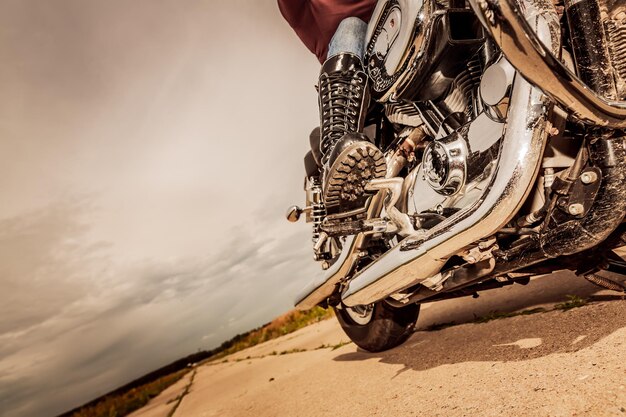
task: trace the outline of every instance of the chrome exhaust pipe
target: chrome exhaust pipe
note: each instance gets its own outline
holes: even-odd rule
[[[555,53],[547,46],[551,43],[542,42],[538,34],[529,23],[533,16],[529,16],[527,9],[536,7],[537,2],[522,2],[526,13],[522,13],[516,0],[468,0],[472,8],[500,48],[507,59],[525,79],[540,89],[553,100],[570,111],[573,115],[584,123],[615,128],[626,128],[626,102],[609,101],[599,95],[586,85],[562,63],[555,57]],[[535,28],[541,30],[541,25]]]
[[[447,259],[478,240],[492,235],[509,222],[522,205],[531,190],[540,166],[549,128],[548,117],[553,104],[542,91],[520,77],[516,77],[513,86],[505,131],[501,146],[496,174],[480,199],[475,203],[419,236],[408,237],[387,253],[354,276],[342,295],[342,300],[347,306],[365,305],[378,301],[420,282],[438,273]],[[538,9],[529,4],[525,11],[535,19],[535,24],[544,42],[557,52],[560,48],[560,33],[555,33],[561,27],[548,23],[559,19],[553,8]],[[413,250],[402,250],[409,243],[417,248]]]
[[[531,189],[539,169],[546,141],[548,127],[547,116],[551,108],[551,103],[541,91],[531,86],[526,80],[519,78],[514,81],[506,131],[502,140],[496,175],[482,197],[475,203],[431,229],[424,231],[422,236],[411,236],[406,238],[395,247],[354,276],[349,282],[342,296],[343,303],[349,306],[366,305],[382,299],[437,274],[448,258],[474,242],[494,234],[509,221],[522,205]],[[420,242],[415,250],[402,250],[403,246],[410,242],[412,247],[416,240]]]
[[[344,243],[342,250],[337,260],[322,274],[311,281],[298,295],[295,303],[295,307],[300,310],[306,310],[314,307],[328,298],[335,292],[337,286],[354,268],[357,263],[362,257],[364,248],[366,247],[370,236],[364,232],[357,235],[349,236]],[[387,156],[387,169],[386,178],[395,178],[407,162],[402,152],[397,151]],[[367,218],[370,219],[380,217],[388,191],[384,189],[373,196],[369,202],[367,209]]]
[[[406,238],[403,242],[354,276],[343,293],[342,300],[347,305],[369,304],[421,281],[437,273],[449,257],[482,238],[492,235],[510,220],[525,200],[537,175],[547,136],[547,117],[553,104],[541,91],[518,77],[514,83],[505,135],[502,142],[498,164],[498,171],[480,201],[424,233],[419,239],[423,242],[416,250],[400,251],[403,243],[417,240],[415,236]],[[348,238],[339,258],[324,275],[309,284],[298,297],[296,307],[300,309],[311,308],[331,296],[340,282],[351,272],[360,258],[367,236],[360,234]],[[560,34],[553,34],[554,25],[545,25],[551,20],[559,22],[554,10],[538,10],[528,3],[526,10],[534,17],[544,17],[536,20],[536,27],[545,43],[551,46],[555,52],[560,50]],[[368,218],[380,213],[384,194],[380,191],[374,198],[368,212]],[[543,49],[547,50],[531,29],[534,38]],[[554,56],[548,52],[549,58]]]

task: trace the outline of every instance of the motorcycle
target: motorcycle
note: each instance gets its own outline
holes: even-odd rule
[[[367,135],[386,154],[386,177],[372,180],[367,184],[368,198],[363,208],[327,215],[322,198],[320,171],[308,168],[305,182],[306,208],[290,207],[286,217],[294,222],[304,215],[313,228],[313,253],[324,272],[304,288],[296,303],[297,308],[332,307],[345,333],[362,349],[379,352],[397,346],[410,337],[423,303],[477,294],[482,291],[517,284],[528,284],[531,277],[569,268],[597,285],[624,292],[626,286],[597,274],[604,270],[626,274],[626,265],[613,250],[626,242],[626,133],[626,0],[379,0],[369,24],[365,60],[374,104],[369,108]]]

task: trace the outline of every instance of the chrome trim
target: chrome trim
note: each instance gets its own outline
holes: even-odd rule
[[[331,296],[335,290],[336,285],[351,272],[362,255],[362,250],[366,245],[370,236],[365,233],[360,233],[355,236],[349,236],[344,243],[340,254],[336,261],[322,274],[315,278],[301,291],[297,297],[295,306],[297,309],[304,310],[312,308]],[[388,192],[384,190],[379,192],[369,200],[367,208],[367,219],[379,218]],[[403,166],[397,159],[404,158],[401,152],[395,152],[387,155],[387,168],[386,178],[396,177]],[[407,159],[403,159],[405,163]]]
[[[367,325],[371,320],[373,316],[374,309],[372,304],[368,306],[364,306],[348,307],[343,307],[344,310],[356,324],[361,325]]]
[[[542,92],[520,77],[516,77],[512,88],[507,123],[501,144],[496,172],[481,198],[433,228],[406,239],[360,272],[349,282],[342,296],[343,303],[350,306],[372,303],[415,284],[438,273],[447,259],[478,240],[492,235],[509,221],[519,209],[529,194],[538,173],[550,126],[547,120],[553,104]],[[555,51],[560,50],[560,38],[554,31],[554,25],[547,23],[559,20],[554,8],[539,9],[526,0],[525,9],[528,19],[533,20],[543,41]],[[402,250],[407,247],[415,247],[415,250]]]
[[[300,218],[301,214],[306,213],[307,215],[312,211],[312,207],[308,206],[310,207],[301,208],[295,205],[290,207],[289,207],[286,213],[286,219],[290,222],[294,223],[298,221]]]
[[[425,148],[422,163],[422,169],[424,173],[426,182],[438,193],[447,196],[451,196],[458,193],[466,183],[467,173],[467,162],[469,155],[468,147],[466,140],[462,134],[455,132],[455,133],[443,139],[433,141]]]
[[[561,62],[557,59],[558,49],[546,47],[554,44],[554,40],[542,43],[540,39],[542,33],[536,33],[528,22],[532,21],[539,32],[547,30],[552,31],[554,20],[538,18],[537,14],[533,15],[529,10],[541,13],[538,7],[547,7],[547,5],[536,6],[540,1],[522,1],[526,16],[514,0],[468,0],[471,6],[511,64],[519,71],[522,76],[562,106],[572,112],[574,116],[586,123],[617,128],[626,128],[626,102],[606,101],[587,86]]]
[[[366,51],[367,71],[372,82],[371,87],[375,93],[381,95],[380,102],[395,101],[393,98],[400,87],[412,75],[414,68],[420,65],[429,44],[433,42],[433,15],[436,11],[436,3],[431,0],[380,0],[377,4],[368,25],[366,40]],[[393,42],[388,40],[386,31],[381,24],[394,9],[399,9],[402,19],[400,29],[393,38]],[[381,43],[387,44],[383,48]],[[373,61],[374,57],[378,58]]]
[[[396,206],[402,194],[404,179],[397,177],[391,178],[374,179],[365,187],[370,190],[387,191],[388,196],[385,202],[385,210],[395,228],[395,233],[402,237],[408,236],[413,234],[415,230],[408,215],[400,211]]]
[[[409,237],[356,275],[350,282],[342,297],[344,304],[351,306],[372,303],[437,274],[448,258],[479,239],[490,236],[507,223],[519,209],[531,190],[540,166],[547,135],[547,115],[551,106],[544,94],[519,77],[514,83],[508,121],[501,147],[497,173],[481,199],[432,229],[423,232],[421,236]],[[402,246],[420,239],[421,243],[415,250],[403,251]]]

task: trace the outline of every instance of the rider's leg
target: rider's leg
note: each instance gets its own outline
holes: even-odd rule
[[[365,41],[367,29],[367,24],[362,20],[356,17],[350,17],[343,20],[339,25],[329,44],[327,55],[327,59],[342,53],[351,53],[357,56],[362,60],[365,52]]]
[[[330,43],[328,57],[322,67],[319,80],[319,97],[321,138],[320,142],[321,160],[323,167],[324,201],[328,212],[344,211],[360,207],[365,203],[365,186],[370,179],[384,177],[386,170],[384,155],[362,133],[365,118],[369,103],[368,77],[364,70],[362,61],[364,52],[367,25],[360,19],[353,17],[342,20]]]

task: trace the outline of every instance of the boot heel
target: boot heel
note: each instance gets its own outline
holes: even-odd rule
[[[363,206],[371,192],[366,190],[367,183],[376,178],[384,178],[386,173],[386,163],[383,153],[371,143],[363,141],[349,145],[337,157],[327,173],[326,188],[324,195],[324,201],[327,211],[332,212],[352,210]]]

